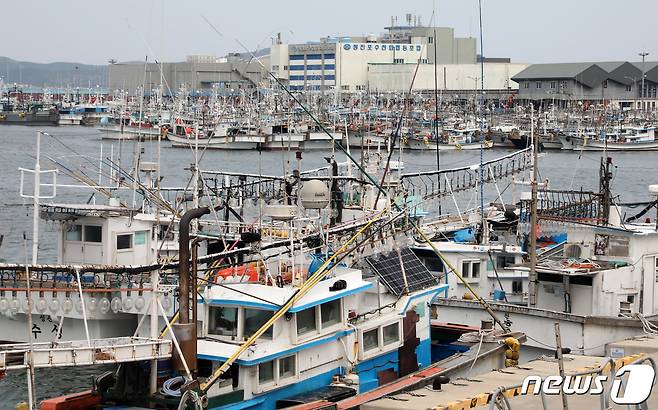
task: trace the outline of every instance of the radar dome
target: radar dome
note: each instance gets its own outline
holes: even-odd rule
[[[303,207],[307,209],[323,209],[330,203],[330,191],[326,184],[319,180],[310,180],[305,182],[300,190],[299,194],[301,201]]]

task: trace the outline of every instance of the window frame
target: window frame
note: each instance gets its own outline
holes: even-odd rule
[[[482,276],[482,260],[478,259],[461,259],[461,265],[462,269],[461,274],[464,279],[468,279],[469,282],[479,282]],[[474,264],[477,264],[479,268],[477,276],[473,276],[473,268]],[[465,265],[468,265],[468,270],[464,269]],[[456,283],[461,284],[461,281]]]
[[[344,306],[343,298],[339,298],[302,310],[312,309],[314,310],[315,320],[315,330],[300,334],[298,333],[297,322],[297,315],[302,311],[294,313],[294,324],[292,327],[292,339],[294,344],[304,342],[320,336],[323,336],[338,329],[342,328],[345,321]],[[322,325],[321,306],[327,303],[335,302],[336,300],[339,301],[339,313],[340,317],[338,322],[325,327]]]
[[[134,232],[126,232],[124,233],[116,233],[115,235],[115,239],[114,243],[116,252],[122,253],[125,252],[133,252],[134,250]],[[126,248],[122,248],[120,249],[118,245],[118,241],[120,236],[129,236],[130,238],[130,247]]]
[[[83,225],[82,226],[82,242],[96,244],[102,244],[103,242],[103,227],[102,225],[90,224],[89,225],[85,224]],[[98,241],[91,241],[87,240],[87,228],[96,228],[100,229],[100,240]]]
[[[299,361],[297,353],[292,353],[294,354],[284,356],[268,361],[259,364],[254,366],[256,370],[255,385],[254,393],[260,393],[275,388],[279,387],[284,384],[295,383],[299,378]],[[280,375],[280,364],[281,360],[285,359],[293,357],[294,369],[294,373],[292,376],[282,377]],[[272,363],[273,369],[273,379],[261,383],[260,378],[260,366],[266,363]]]
[[[402,344],[402,318],[398,318],[394,321],[384,321],[374,325],[357,329],[357,338],[359,346],[358,351],[358,357],[361,361],[367,359],[398,349]],[[397,341],[384,344],[383,333],[383,328],[396,324],[398,328],[398,336]],[[364,334],[372,331],[377,329],[377,347],[366,350],[365,351]]]
[[[206,337],[208,336],[218,338],[226,338],[230,340],[241,341],[245,341],[245,309],[269,311],[266,309],[261,309],[242,306],[237,306],[217,304],[208,304],[206,312],[205,312],[207,320],[204,321],[204,326],[203,333]],[[211,308],[220,308],[218,307],[229,308],[233,308],[237,309],[237,327],[235,336],[227,335],[222,335],[215,333],[210,333]],[[277,320],[272,324],[271,329],[272,337],[260,337],[256,340],[263,341],[272,341],[276,335],[277,325]]]

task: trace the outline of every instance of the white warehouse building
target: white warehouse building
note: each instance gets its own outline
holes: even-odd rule
[[[391,20],[391,24],[382,35],[327,37],[319,41],[302,44],[286,44],[278,36],[270,50],[270,69],[279,78],[287,82],[292,91],[319,91],[332,90],[349,93],[364,91],[394,92],[408,90],[416,65],[420,58],[420,65],[413,90],[434,90],[434,61],[438,66],[438,89],[468,91],[474,89],[481,76],[476,39],[454,37],[454,29],[445,27],[426,27],[421,25],[420,18],[407,14],[407,25],[398,25],[395,16]],[[510,79],[528,66],[524,64],[513,64],[507,59],[485,60],[484,89],[501,91],[518,89],[518,84]]]

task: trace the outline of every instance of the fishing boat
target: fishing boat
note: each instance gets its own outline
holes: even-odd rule
[[[563,137],[565,141],[572,150],[581,151],[647,151],[658,150],[658,140],[656,140],[656,131],[655,127],[633,127],[629,128],[625,128],[616,132],[602,132],[601,135],[588,135]]]

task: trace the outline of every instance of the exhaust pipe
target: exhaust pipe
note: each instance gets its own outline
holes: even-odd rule
[[[211,209],[208,207],[201,207],[189,210],[183,214],[179,223],[179,321],[172,326],[173,333],[179,344],[183,355],[182,359],[174,350],[173,365],[174,369],[181,372],[185,370],[183,359],[187,364],[191,373],[197,371],[197,362],[196,358],[197,350],[197,325],[193,320],[190,324],[190,285],[191,281],[190,274],[190,225],[192,221],[210,213]]]

